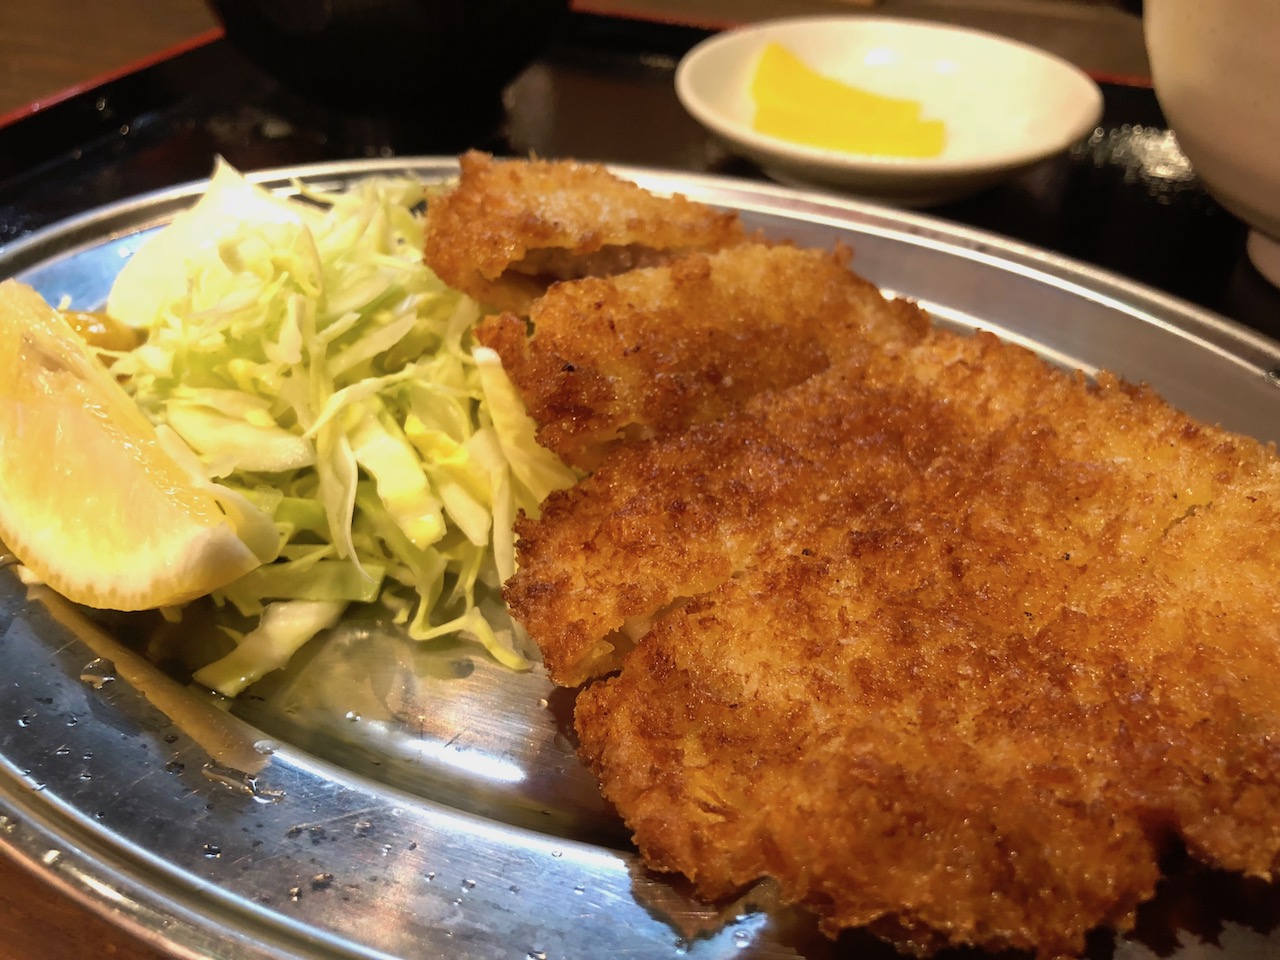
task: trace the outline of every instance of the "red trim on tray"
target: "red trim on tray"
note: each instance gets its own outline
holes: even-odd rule
[[[218,40],[223,36],[223,29],[218,25],[198,34],[120,67],[92,77],[80,83],[0,115],[0,127],[16,122],[94,88]]]
[[[1149,89],[1154,86],[1149,76],[1090,70],[1086,71],[1095,82],[1115,85]]]
[[[742,25],[746,21],[696,17],[659,12],[649,8],[623,3],[607,2],[593,2],[593,0],[571,0],[570,6],[573,11],[582,13],[713,30],[723,30]]]

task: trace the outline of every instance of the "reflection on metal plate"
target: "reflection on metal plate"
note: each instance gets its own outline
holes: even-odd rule
[[[463,643],[414,644],[377,621],[353,619],[311,645],[289,667],[231,704],[179,681],[155,664],[174,637],[156,618],[86,612],[0,568],[0,818],[0,845],[50,880],[154,944],[186,956],[256,957],[645,958],[889,958],[893,950],[857,931],[827,942],[804,915],[773,905],[767,884],[728,904],[700,904],[679,879],[647,874],[630,848],[627,833],[575,756],[571,692],[554,689],[541,670],[509,673]],[[1054,362],[1148,381],[1191,414],[1270,440],[1280,439],[1280,391],[1268,371],[1280,368],[1280,347],[1226,321],[1104,273],[986,235],[913,215],[759,184],[623,169],[646,186],[741,210],[751,225],[807,245],[851,244],[859,270],[886,289],[921,300],[943,324],[987,327],[1032,347]],[[1095,952],[1135,960],[1185,950],[1187,956],[1255,956],[1279,951],[1280,893],[1259,883],[1193,870],[1180,875],[1140,917],[1134,941],[1098,941]],[[52,301],[99,308],[120,265],[147,231],[195,199],[202,185],[194,184],[86,214],[0,251],[0,275],[19,275]],[[275,171],[259,178],[284,191],[295,177],[333,187],[362,175],[393,170],[439,179],[457,170],[452,160],[393,160]]]

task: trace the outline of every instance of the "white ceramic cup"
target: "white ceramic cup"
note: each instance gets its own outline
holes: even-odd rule
[[[1144,14],[1146,42],[1157,97],[1180,145],[1213,196],[1252,227],[1247,251],[1260,272],[1280,286],[1280,0],[1146,0]]]

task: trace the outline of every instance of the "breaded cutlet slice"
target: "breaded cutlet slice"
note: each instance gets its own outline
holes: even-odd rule
[[[610,453],[591,477],[545,500],[540,519],[519,521],[519,569],[504,589],[510,608],[538,644],[554,681],[570,687],[617,668],[622,653],[658,614],[742,571],[759,544],[803,532],[829,514],[831,500],[849,483],[865,498],[879,495],[861,484],[863,465],[877,452],[885,410],[868,419],[860,416],[866,390],[898,391],[915,426],[903,436],[914,445],[890,453],[918,465],[932,463],[939,431],[930,429],[928,413],[936,408],[966,423],[965,439],[950,456],[965,457],[995,431],[1011,451],[1019,435],[1052,433],[1058,445],[1075,444],[1056,477],[1061,492],[1072,478],[1108,477],[1125,481],[1131,500],[1079,495],[1054,523],[1062,550],[1081,564],[1117,536],[1137,555],[1193,508],[1211,501],[1224,465],[1205,454],[1212,443],[1250,444],[1176,414],[1157,398],[1104,377],[1096,387],[1047,366],[1035,355],[982,334],[970,338],[935,330],[919,343],[841,365],[784,392],[757,396],[739,415],[658,440],[625,444]],[[1025,518],[1012,512],[991,521],[1016,531]],[[897,500],[887,494],[866,509],[885,509]],[[1020,486],[1008,491],[1009,504],[1024,504]]]
[[[489,307],[523,314],[553,281],[617,273],[691,251],[713,251],[743,240],[744,231],[736,213],[720,211],[680,195],[659,196],[609,173],[603,166],[569,161],[499,160],[475,150],[460,157],[461,175],[456,187],[428,201],[424,261],[443,281]]]
[[[531,309],[532,337],[514,313],[489,318],[477,330],[478,340],[496,350],[538,427],[538,440],[574,465],[591,470],[614,443],[677,432],[691,425],[725,417],[758,392],[791,386],[826,368],[835,359],[864,356],[888,343],[915,342],[929,323],[914,303],[884,298],[876,287],[847,268],[849,250],[825,251],[745,242],[711,255],[691,254],[665,266],[636,270],[614,277],[562,283],[551,288]]]
[[[928,951],[949,943],[1030,950],[1045,959],[1079,955],[1086,932],[1100,925],[1125,928],[1158,882],[1160,856],[1176,839],[1209,865],[1270,877],[1280,862],[1280,552],[1280,467],[1272,449],[1183,417],[1150,393],[1103,377],[1095,388],[993,338],[934,334],[923,344],[852,376],[836,368],[734,420],[704,430],[699,444],[712,460],[699,463],[684,436],[626,450],[655,465],[634,483],[609,465],[578,496],[594,515],[626,515],[625,530],[655,527],[647,543],[621,540],[612,525],[559,558],[585,587],[560,613],[582,623],[593,598],[651,594],[654,610],[684,590],[694,598],[661,617],[622,662],[620,673],[579,693],[576,718],[583,753],[652,868],[683,872],[708,898],[722,897],[762,876],[775,877],[785,898],[817,912],[828,932],[865,925],[903,946]],[[714,496],[699,498],[696,479],[713,466]],[[730,492],[739,498],[725,523],[711,516]],[[549,571],[537,554],[521,573],[531,579]],[[583,522],[548,511],[550,528]]]

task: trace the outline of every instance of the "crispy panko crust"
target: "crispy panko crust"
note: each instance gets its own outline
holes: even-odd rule
[[[745,234],[736,214],[714,209],[681,196],[659,197],[609,173],[603,166],[566,161],[498,160],[473,150],[460,157],[461,177],[454,189],[429,201],[426,219],[425,262],[443,281],[490,307],[522,314],[552,281],[617,273],[691,251],[713,251],[742,240]]]
[[[533,337],[527,337],[525,323],[512,314],[489,318],[477,331],[478,339],[496,350],[539,427],[538,440],[572,464],[591,469],[616,441],[677,432],[693,424],[725,417],[758,392],[798,384],[828,366],[833,359],[867,355],[882,344],[918,340],[928,321],[912,303],[885,299],[874,286],[847,268],[848,250],[829,252],[745,243],[711,255],[691,254],[667,266],[632,271],[615,277],[560,283],[532,307]]]
[[[821,917],[826,930],[866,925],[901,944],[928,951],[950,942],[1030,949],[1043,958],[1077,955],[1094,926],[1126,927],[1159,878],[1158,858],[1175,837],[1207,864],[1270,876],[1280,849],[1280,686],[1273,683],[1280,640],[1280,557],[1270,543],[1280,524],[1280,464],[1271,449],[1180,415],[1151,393],[1104,376],[1091,385],[994,338],[933,331],[920,343],[832,367],[793,389],[755,397],[740,414],[669,437],[618,447],[591,478],[548,502],[541,521],[522,524],[521,566],[508,595],[561,683],[617,668],[617,626],[653,627],[621,660],[621,673],[580,693],[576,719],[583,753],[653,868],[683,872],[713,899],[765,875]]]

